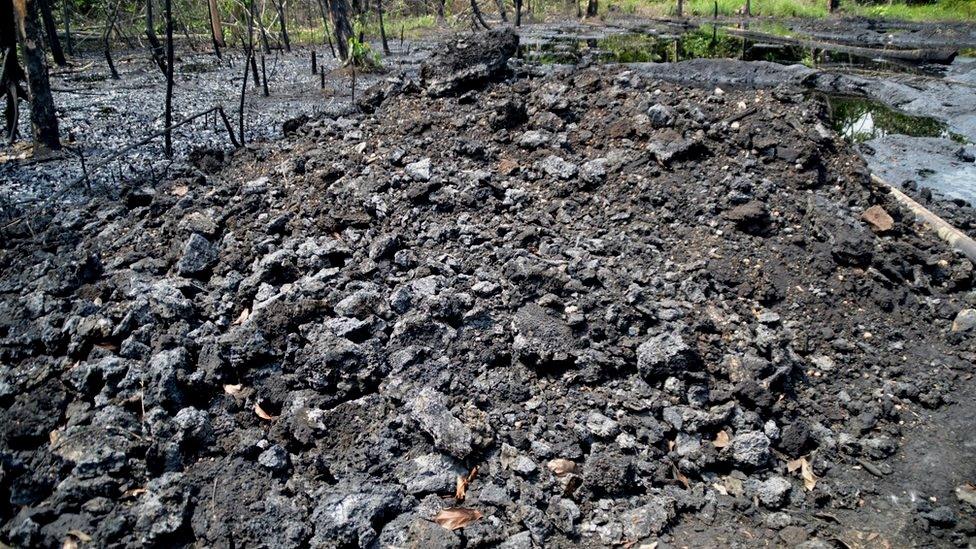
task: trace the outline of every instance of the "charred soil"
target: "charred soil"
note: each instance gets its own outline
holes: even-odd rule
[[[251,146],[225,158],[197,158],[197,166],[154,188],[131,189],[122,199],[67,206],[3,228],[0,316],[0,539],[15,545],[58,545],[68,538],[96,545],[550,547],[653,543],[672,545],[866,546],[973,543],[972,459],[971,435],[959,428],[971,414],[974,354],[973,265],[918,229],[883,189],[871,185],[864,163],[825,123],[825,105],[788,91],[713,91],[676,86],[622,68],[598,67],[502,81],[432,97],[418,83],[393,79],[366,98],[368,114],[313,118],[285,140]],[[860,218],[873,205],[890,214],[890,226],[874,227]],[[919,442],[943,448],[941,461],[912,460]]]

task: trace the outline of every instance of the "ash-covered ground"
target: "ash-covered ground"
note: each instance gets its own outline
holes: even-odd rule
[[[501,32],[444,52],[414,78],[394,79],[364,96],[359,114],[311,119],[292,138],[235,152],[194,155],[195,166],[152,188],[141,186],[3,226],[0,253],[0,499],[0,540],[12,545],[315,547],[797,546],[808,547],[968,546],[976,533],[972,420],[976,319],[972,264],[914,225],[883,188],[872,186],[863,161],[824,122],[824,105],[787,86],[767,91],[702,90],[669,84],[636,68],[556,69],[538,77],[504,68],[515,37]]]
[[[116,193],[119,187],[136,182],[157,182],[169,178],[169,169],[181,169],[183,162],[194,150],[212,148],[231,150],[231,138],[216,113],[173,129],[174,159],[165,158],[161,136],[114,159],[117,152],[164,129],[165,78],[145,51],[126,51],[114,59],[121,77],[114,81],[101,54],[88,53],[74,59],[72,68],[52,73],[52,85],[62,137],[67,149],[61,156],[38,163],[30,159],[29,110],[23,103],[18,146],[0,148],[0,181],[0,214],[59,193],[73,199],[96,193]],[[269,97],[263,96],[262,86],[248,74],[244,106],[245,132],[248,141],[263,141],[281,138],[285,122],[305,116],[339,112],[347,108],[354,92],[350,73],[339,69],[327,46],[307,46],[265,55],[264,69],[269,85]],[[221,105],[237,132],[245,57],[240,50],[226,50],[219,60],[212,52],[194,51],[182,43],[176,65],[173,105],[175,122]],[[430,54],[424,41],[393,42],[391,55],[383,57],[385,70],[409,70]],[[357,74],[358,93],[384,77],[383,73]],[[317,53],[317,69],[326,71],[326,85],[322,89],[320,75],[311,73],[311,51]],[[261,75],[260,60],[255,62]]]

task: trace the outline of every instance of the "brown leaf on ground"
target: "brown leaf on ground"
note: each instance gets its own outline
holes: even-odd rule
[[[260,405],[257,401],[254,406],[254,411],[256,415],[262,419],[269,421],[273,421],[276,417],[267,413]]]
[[[547,468],[551,471],[558,477],[564,476],[575,471],[577,465],[573,461],[561,458],[557,458],[549,461],[547,464]]]
[[[792,473],[796,471],[801,468],[803,460],[806,459],[801,457],[796,459],[790,460],[787,462],[787,466],[788,472]]]
[[[884,208],[879,205],[873,205],[862,213],[861,219],[869,224],[874,232],[883,232],[890,231],[894,226],[894,219],[888,214]]]
[[[136,497],[147,492],[147,489],[139,487],[141,488],[134,488],[126,490],[121,496],[123,499]]]
[[[477,473],[479,467],[475,466],[466,476],[462,475],[458,475],[457,478],[455,497],[458,501],[463,501],[466,495],[466,491],[468,486],[473,480]]]
[[[90,542],[94,539],[91,536],[80,530],[76,529],[67,530],[67,534],[76,538],[80,541],[85,542]]]
[[[787,462],[787,467],[789,472],[793,473],[799,470],[804,483],[805,488],[809,491],[812,491],[815,487],[818,479],[812,471],[812,467],[806,457],[801,457]]]
[[[434,518],[434,522],[444,528],[452,531],[463,528],[469,524],[481,518],[483,515],[480,511],[468,508],[447,508],[440,511]]]
[[[223,387],[225,393],[235,397],[240,396],[243,390],[243,384],[224,384]]]
[[[249,318],[250,314],[249,309],[245,308],[237,318],[232,323],[232,325],[238,325],[242,324]]]
[[[687,476],[680,472],[676,466],[672,463],[672,469],[675,479],[679,481],[683,485],[685,489],[690,489],[690,482]]]
[[[729,446],[731,440],[727,432],[723,430],[718,432],[714,441],[712,441],[713,446],[720,449]]]
[[[733,496],[737,496],[744,493],[744,489],[743,482],[739,479],[731,476],[727,476],[723,478],[723,484],[729,494]]]

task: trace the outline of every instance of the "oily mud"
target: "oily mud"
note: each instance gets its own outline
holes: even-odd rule
[[[863,160],[829,126],[825,104],[794,89],[740,91],[684,87],[627,67],[552,70],[534,78],[512,73],[498,60],[514,54],[512,38],[500,32],[448,49],[416,78],[392,77],[361,98],[359,113],[311,119],[286,140],[250,146],[231,155],[195,156],[195,165],[157,185],[125,188],[121,198],[56,205],[2,226],[0,283],[0,540],[11,545],[364,547],[569,547],[714,545],[868,546],[967,545],[976,533],[971,472],[949,449],[968,447],[958,427],[971,412],[976,322],[972,264],[917,227],[883,189],[872,185]],[[947,458],[931,471],[906,453],[919,440],[945,449]],[[912,496],[886,508],[877,503],[910,487]]]

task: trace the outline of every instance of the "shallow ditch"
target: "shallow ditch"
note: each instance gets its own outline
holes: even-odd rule
[[[787,65],[800,64],[813,68],[860,72],[892,72],[940,76],[946,71],[945,65],[930,63],[921,64],[889,59],[867,57],[855,54],[810,47],[743,38],[718,25],[706,24],[689,30],[676,32],[671,29],[657,29],[647,28],[635,31],[611,32],[601,36],[558,35],[530,36],[520,46],[518,56],[529,62],[549,64],[629,63],[638,62],[676,62],[691,59],[737,59],[747,61],[768,61]]]

